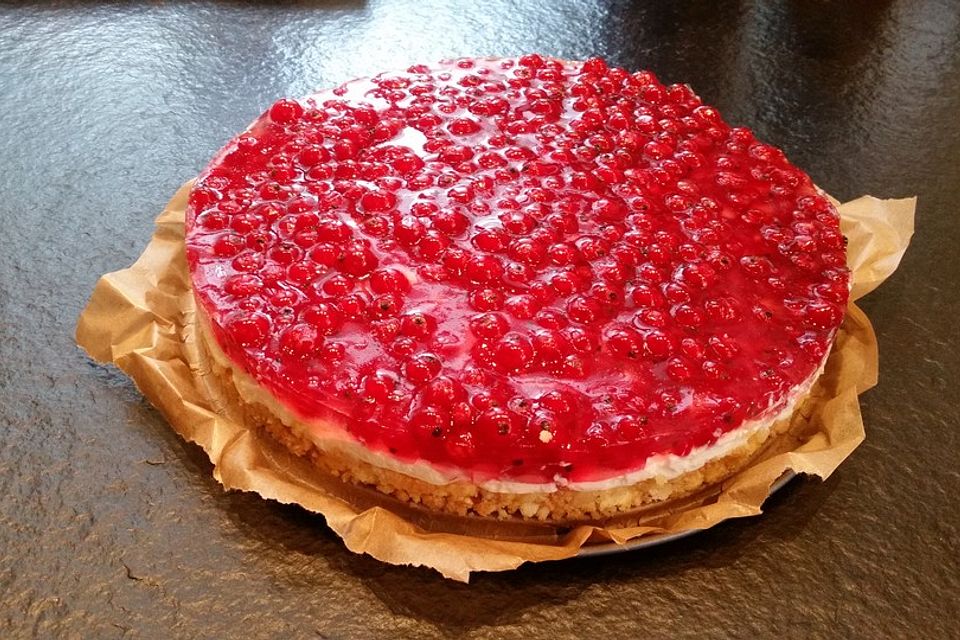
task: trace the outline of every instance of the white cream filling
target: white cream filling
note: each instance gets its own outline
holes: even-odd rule
[[[370,450],[351,436],[333,414],[326,419],[306,418],[298,415],[247,374],[234,365],[210,337],[209,329],[204,327],[202,339],[219,365],[230,370],[239,395],[245,403],[262,405],[299,436],[307,438],[321,451],[343,455],[435,485],[444,485],[459,481],[469,481],[489,491],[519,494],[532,492],[549,493],[564,488],[575,491],[598,491],[631,485],[653,478],[664,483],[732,453],[747,442],[753,435],[765,431],[778,421],[788,419],[799,406],[823,371],[827,357],[809,378],[794,388],[783,404],[723,435],[714,443],[696,448],[686,455],[660,454],[649,457],[642,467],[630,472],[595,481],[571,482],[557,475],[552,482],[532,483],[491,479],[477,480],[464,470],[443,469],[423,460],[410,463],[401,461],[387,453]]]

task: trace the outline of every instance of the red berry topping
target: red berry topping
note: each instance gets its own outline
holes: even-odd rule
[[[303,108],[298,102],[293,100],[283,99],[275,103],[270,109],[268,113],[271,120],[280,125],[287,125],[292,123],[299,119],[303,114]]]
[[[415,356],[405,363],[403,368],[403,372],[407,379],[417,386],[430,380],[440,372],[442,364],[435,354],[426,353]]]
[[[194,289],[221,346],[234,362],[304,418],[342,416],[341,426],[360,441],[399,458],[467,469],[478,478],[507,477],[521,481],[596,480],[639,468],[650,455],[688,452],[782,405],[789,392],[817,371],[843,318],[850,284],[837,212],[803,172],[745,128],[731,127],[685,85],[663,86],[651,72],[628,73],[597,59],[572,64],[533,54],[514,59],[466,59],[358,80],[303,100],[280,100],[220,154],[201,176],[188,199],[187,254]]]

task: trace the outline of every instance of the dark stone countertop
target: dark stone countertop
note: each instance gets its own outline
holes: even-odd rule
[[[327,3],[4,4],[0,9],[0,596],[0,636],[7,638],[446,637],[469,638],[658,638],[957,637],[960,612],[957,388],[960,383],[960,332],[951,314],[960,311],[960,4],[944,1],[759,3],[488,2],[452,7],[442,2],[341,0]],[[829,481],[798,480],[770,501],[765,516],[737,522],[649,551],[526,567],[508,574],[478,575],[470,586],[445,581],[430,571],[392,567],[349,553],[317,517],[249,495],[223,493],[199,448],[182,443],[121,373],[91,363],[72,343],[74,323],[99,274],[127,266],[147,243],[155,215],[178,186],[202,167],[216,149],[278,96],[295,95],[359,75],[455,55],[520,53],[530,50],[579,59],[596,53],[629,68],[651,68],[667,81],[686,81],[733,122],[754,127],[837,197],[919,195],[916,237],[897,275],[863,302],[880,335],[881,384],[861,399],[869,439]]]

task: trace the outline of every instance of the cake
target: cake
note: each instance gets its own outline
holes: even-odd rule
[[[243,419],[325,472],[432,511],[475,517],[524,518],[560,523],[598,520],[697,492],[733,475],[788,425],[822,372],[846,308],[850,282],[838,214],[828,198],[778,150],[742,127],[732,127],[685,84],[664,85],[649,71],[630,73],[597,59],[571,63],[534,54],[515,58],[460,59],[359,79],[299,100],[281,99],[221,150],[194,183],[186,216],[186,255],[196,306],[196,334],[216,385]]]

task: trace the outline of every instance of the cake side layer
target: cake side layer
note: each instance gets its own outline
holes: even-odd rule
[[[243,420],[252,428],[261,428],[295,455],[307,458],[320,470],[333,475],[348,483],[370,487],[393,498],[434,511],[456,515],[503,518],[515,517],[559,523],[598,520],[623,515],[649,504],[682,498],[727,479],[745,466],[765,446],[769,439],[788,430],[792,415],[785,415],[745,435],[744,441],[693,470],[668,478],[661,476],[651,477],[629,484],[612,484],[605,488],[581,489],[570,486],[547,485],[543,491],[537,485],[510,483],[512,491],[501,491],[465,480],[435,483],[368,461],[370,452],[354,442],[349,446],[328,446],[334,441],[326,441],[327,449],[321,449],[316,441],[305,436],[281,421],[264,405],[243,400],[239,391],[238,378],[246,375],[211,354],[217,347],[202,337],[200,330],[201,353],[206,357],[217,391],[232,409],[241,411]],[[412,464],[406,470],[423,471]],[[796,404],[797,409],[803,402],[801,398]]]
[[[811,378],[793,390],[784,406],[723,435],[713,444],[697,448],[687,456],[659,455],[649,459],[638,469],[588,482],[569,482],[560,476],[543,483],[520,482],[472,476],[464,469],[443,469],[421,460],[413,463],[402,461],[384,452],[375,451],[354,440],[334,413],[324,420],[307,420],[298,416],[229,360],[213,339],[208,322],[202,311],[198,309],[196,328],[199,343],[224,391],[258,425],[266,426],[273,435],[299,455],[312,451],[311,458],[321,466],[340,475],[351,472],[352,463],[368,469],[360,483],[378,485],[372,481],[380,472],[388,477],[401,476],[403,481],[395,479],[388,486],[401,486],[406,482],[419,483],[421,495],[431,492],[426,487],[449,487],[460,484],[488,494],[509,495],[547,494],[556,492],[594,494],[628,488],[627,494],[637,494],[641,485],[647,486],[648,499],[635,504],[633,498],[629,502],[635,506],[674,496],[671,489],[664,498],[653,497],[661,494],[657,488],[670,484],[687,486],[689,478],[711,466],[736,470],[727,460],[745,460],[762,446],[768,435],[777,431],[777,425],[787,425],[795,411],[800,407],[823,370],[825,360]]]

